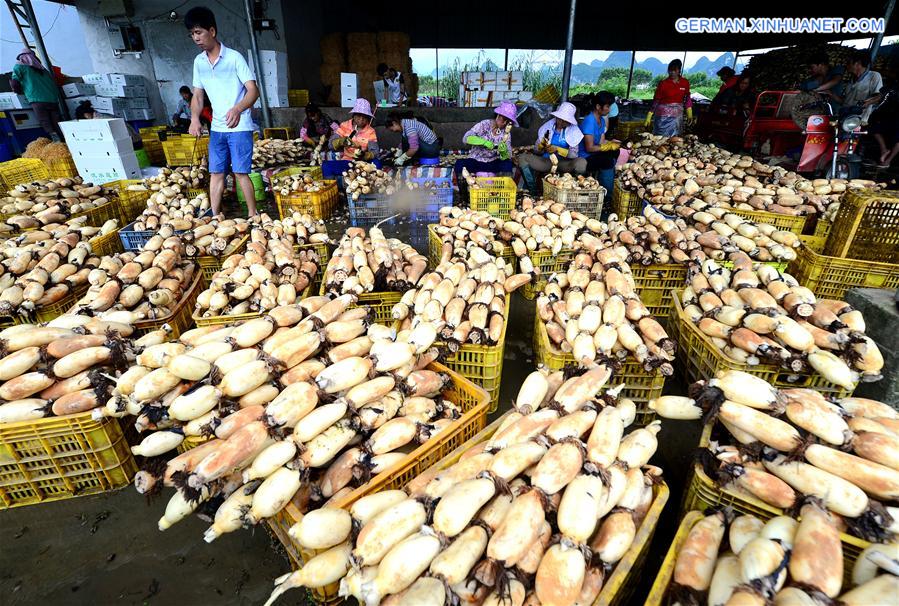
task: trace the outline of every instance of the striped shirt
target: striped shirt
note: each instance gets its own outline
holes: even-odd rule
[[[433,144],[437,139],[435,133],[425,124],[414,119],[402,119],[401,123],[403,135],[408,141],[410,149],[420,147],[419,140],[425,144]]]

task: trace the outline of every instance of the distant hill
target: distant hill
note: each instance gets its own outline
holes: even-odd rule
[[[592,84],[596,82],[604,69],[620,67],[629,68],[632,54],[628,51],[614,51],[604,60],[595,59],[588,63],[577,63],[572,66],[571,80],[573,84]],[[733,65],[734,54],[727,52],[712,60],[702,55],[695,63],[686,69],[686,73],[702,72],[711,77],[724,65]],[[641,61],[636,61],[634,65],[635,69],[640,68],[650,71],[655,76],[666,74],[668,64],[654,57],[650,57]],[[498,70],[501,68],[488,59],[479,69],[486,71]],[[560,70],[562,65],[554,66],[543,65],[541,71],[549,71]],[[430,74],[436,78],[436,70]],[[449,67],[443,66],[441,70],[447,70]]]

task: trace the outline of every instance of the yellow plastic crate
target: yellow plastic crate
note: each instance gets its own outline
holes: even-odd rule
[[[280,217],[284,218],[294,212],[306,213],[317,219],[329,219],[338,200],[339,196],[336,180],[325,180],[327,187],[322,191],[313,193],[295,192],[284,196],[276,189],[272,189]],[[272,176],[273,180],[279,177],[308,173],[315,179],[321,180],[321,167],[292,167],[279,172]]]
[[[191,315],[193,323],[196,327],[217,325],[227,325],[238,324],[261,317],[266,314],[262,312],[252,312],[244,314],[231,315],[208,317],[203,317],[195,312]],[[309,285],[301,294],[297,301],[304,299],[310,296],[313,291],[313,285]]]
[[[196,137],[187,135],[172,135],[162,142],[162,146],[165,157],[166,164],[170,167],[199,165],[204,158],[208,156],[209,136]]]
[[[438,265],[442,256],[442,251],[443,243],[436,230],[439,224],[428,224],[428,249],[429,265],[432,269]],[[514,271],[517,266],[517,259],[514,254],[512,247],[506,243],[500,257],[505,261],[506,265],[511,266]]]
[[[621,184],[619,178],[614,181],[613,194],[613,212],[617,215],[620,220],[633,216],[638,216],[642,215],[642,200],[639,199],[636,193],[624,189]]]
[[[727,211],[751,221],[758,223],[773,225],[781,230],[790,231],[798,235],[803,233],[808,217],[804,216],[791,216],[765,211],[753,211],[733,208],[729,208]]]
[[[192,282],[171,314],[158,319],[141,321],[134,324],[136,337],[158,329],[167,324],[171,327],[170,340],[176,339],[193,325],[192,312],[198,297],[203,287],[203,278],[202,273],[198,271]]]
[[[186,452],[212,439],[211,437],[201,436],[186,436],[176,449],[179,454]]]
[[[70,218],[75,218],[85,216],[87,217],[87,224],[97,227],[101,227],[106,221],[114,219],[122,221],[121,205],[116,199],[110,199],[109,201],[97,207],[73,214]]]
[[[451,452],[483,430],[486,424],[488,397],[483,390],[440,363],[432,363],[428,369],[449,374],[451,382],[441,397],[454,403],[464,411],[462,417],[431,439],[420,445],[401,461],[387,469],[330,506],[346,509],[362,497],[376,492],[401,488]],[[304,549],[294,542],[287,532],[303,515],[300,505],[295,499],[271,519],[267,520],[270,528],[284,546],[294,567],[298,569],[316,553]],[[317,602],[329,602],[337,599],[337,583],[311,592]]]
[[[388,325],[392,324],[394,320],[392,316],[392,309],[401,299],[403,293],[395,292],[382,291],[378,292],[364,293],[359,295],[355,304],[350,306],[350,309],[357,307],[368,307],[371,311],[370,319],[372,323],[378,323]],[[324,295],[328,294],[328,290],[325,283],[321,283],[319,294]],[[321,266],[323,272],[327,262],[323,262]]]
[[[123,250],[118,228],[106,234],[94,238],[89,241],[93,254],[99,256],[110,256]]]
[[[751,514],[765,521],[784,514],[783,510],[772,506],[747,494],[738,494],[720,486],[709,477],[699,463],[694,463],[692,476],[684,499],[684,510],[704,510],[715,507],[728,507],[741,514]],[[860,552],[871,544],[866,540],[844,533],[840,533],[844,551],[844,556],[850,564],[856,560]],[[700,449],[707,449],[712,435],[713,424],[705,424],[700,441]],[[844,571],[846,580],[850,579],[852,567],[851,565]]]
[[[790,264],[790,272],[801,284],[814,292],[817,297],[842,300],[847,290],[856,287],[890,289],[899,288],[899,264],[884,263],[827,256],[816,253],[807,246],[803,245],[796,249],[797,257]]]
[[[309,91],[306,89],[288,89],[288,102],[290,107],[305,107],[309,102]]]
[[[70,311],[80,298],[87,292],[88,284],[83,284],[55,303],[41,307],[35,310],[34,315],[35,321],[39,323],[46,323]]]
[[[19,158],[5,162],[0,163],[0,194],[5,195],[7,191],[20,184],[32,182],[49,178],[49,172],[46,166],[41,160],[32,158]]]
[[[194,189],[192,188],[187,190],[186,194],[190,199],[195,198],[201,195],[206,195],[208,198],[209,194],[208,188],[198,188]]]
[[[278,139],[287,140],[296,138],[296,130],[292,127],[285,126],[281,127],[263,128],[263,139]]]
[[[827,241],[828,236],[833,226],[832,222],[822,218],[818,218],[814,226],[814,230],[812,234],[801,235],[800,238],[803,244],[816,253],[822,254]]]
[[[685,287],[687,275],[687,266],[678,263],[645,265],[631,264],[630,268],[634,279],[635,290],[643,303],[650,312],[663,326],[667,326],[668,319],[671,307],[671,290]]]
[[[223,261],[232,255],[241,253],[245,251],[249,237],[249,233],[236,243],[236,245],[225,250],[220,257],[206,256],[196,257],[195,259],[199,266],[207,285],[217,271],[221,270]]]
[[[71,157],[66,158],[61,158],[54,160],[44,161],[51,179],[62,178],[70,178],[78,176],[78,171],[76,166]]]
[[[316,274],[311,286],[310,296],[320,293],[324,274],[324,270],[331,255],[329,244],[323,242],[321,243],[314,243],[298,245],[294,245],[294,251],[298,252],[302,250],[312,250],[317,253],[319,260],[319,270]]]
[[[759,377],[779,388],[810,388],[836,398],[848,397],[854,390],[848,390],[828,382],[820,375],[813,371],[794,372],[769,364],[762,364],[751,366],[731,359],[716,347],[708,337],[686,316],[681,305],[679,291],[672,291],[672,305],[668,328],[669,335],[677,341],[677,358],[684,370],[688,384],[716,376],[717,372],[727,370],[740,370]]]
[[[141,214],[146,207],[147,200],[153,192],[148,189],[133,191],[128,190],[128,186],[143,185],[142,180],[119,180],[104,184],[103,187],[117,191],[119,212],[122,225],[126,225],[134,220],[137,216]]]
[[[603,208],[603,204],[607,191],[602,187],[596,190],[573,190],[559,189],[544,177],[543,182],[543,199],[548,199],[565,204],[569,210],[579,212],[591,218],[599,219]]]
[[[504,323],[501,336],[497,344],[489,346],[485,345],[462,344],[455,353],[448,353],[441,359],[447,366],[486,390],[490,397],[490,407],[488,411],[492,414],[498,407],[502,375],[506,334],[510,316],[510,297],[507,293],[505,303]],[[438,341],[434,344],[439,347],[446,346],[444,342]]]
[[[104,492],[129,485],[138,468],[123,433],[119,419],[111,418],[93,420],[91,411],[78,414],[12,423],[0,424],[0,506],[8,508]]]
[[[626,386],[620,396],[633,400],[637,406],[637,414],[634,425],[639,426],[646,426],[657,418],[656,413],[648,408],[648,401],[662,395],[666,377],[657,369],[651,372],[645,370],[642,365],[630,358],[618,370],[614,372],[610,384],[624,383]],[[535,317],[535,354],[537,364],[554,371],[563,369],[567,366],[576,366],[577,364],[573,356],[556,349],[549,340],[545,323]]]
[[[619,122],[615,131],[615,138],[623,141],[628,140],[635,140],[639,138],[635,136],[648,130],[643,120],[636,120],[634,121],[625,121]]]
[[[571,261],[575,254],[573,250],[563,250],[555,255],[550,251],[535,251],[528,254],[535,269],[539,268],[540,273],[533,278],[531,282],[523,286],[519,291],[525,299],[532,300],[542,291],[549,278],[553,273],[566,272]]]
[[[498,218],[509,219],[511,211],[516,205],[517,186],[512,178],[501,176],[499,177],[475,177],[478,187],[469,187],[469,205],[472,210],[484,211]]]
[[[899,263],[899,192],[892,191],[850,190],[843,195],[829,235],[822,254],[828,256],[887,263]]]

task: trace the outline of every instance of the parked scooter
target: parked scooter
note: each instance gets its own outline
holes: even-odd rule
[[[858,142],[861,135],[866,134],[862,129],[862,117],[857,114],[847,115],[841,119],[834,115],[833,108],[829,101],[822,101],[823,105],[827,108],[827,114],[815,114],[808,117],[804,132],[806,138],[797,171],[807,173],[822,174],[828,178],[841,178],[850,179],[860,177],[862,158],[858,152]]]

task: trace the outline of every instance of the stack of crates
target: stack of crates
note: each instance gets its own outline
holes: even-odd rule
[[[860,287],[894,289],[899,288],[899,191],[849,190],[842,196],[839,209],[832,224],[824,223],[822,230],[827,235],[821,253],[815,251],[807,240],[797,251],[797,257],[790,265],[790,272],[803,285],[809,288],[820,298],[842,299],[849,288]]]
[[[151,126],[149,127],[141,128],[139,132],[144,150],[147,154],[148,158],[153,165],[161,165],[165,163],[165,156],[159,134],[166,131],[167,126]]]

